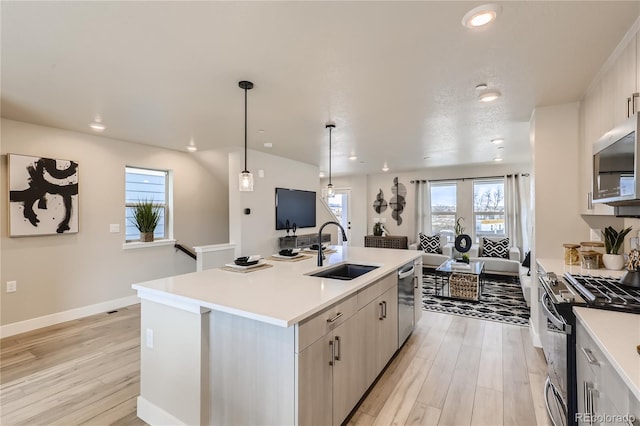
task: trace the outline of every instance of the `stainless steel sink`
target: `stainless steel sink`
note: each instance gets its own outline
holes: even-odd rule
[[[323,270],[313,273],[308,274],[308,275],[317,277],[344,280],[351,280],[378,268],[378,266],[365,265],[345,263]]]

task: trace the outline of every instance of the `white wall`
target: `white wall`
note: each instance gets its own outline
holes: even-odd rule
[[[238,255],[261,254],[264,258],[279,251],[278,238],[287,235],[285,230],[275,231],[275,187],[315,191],[317,196],[316,209],[318,227],[297,229],[296,235],[315,233],[324,222],[333,219],[319,201],[320,195],[319,170],[316,166],[256,151],[248,150],[248,169],[254,174],[254,191],[241,193],[238,189],[238,176],[244,167],[244,155],[243,151],[229,153],[229,241],[238,245]],[[326,228],[323,233],[332,233],[332,243],[336,242],[334,225]],[[264,170],[264,178],[258,177],[259,170]],[[243,213],[246,207],[252,211],[249,215]]]
[[[535,258],[563,258],[563,243],[578,243],[582,241],[589,241],[589,228],[584,220],[579,220],[576,207],[580,201],[578,157],[579,147],[579,103],[571,103],[560,105],[536,108],[532,120],[534,162],[535,212],[534,220],[535,248]]]
[[[0,249],[1,316],[0,324],[5,325],[81,308],[135,295],[130,287],[132,283],[196,270],[195,261],[170,246],[123,250],[125,221],[124,214],[125,165],[173,170],[174,188],[174,237],[187,246],[228,242],[227,183],[216,179],[189,154],[85,134],[51,128],[3,119],[1,131],[1,178],[0,211],[2,215]],[[7,153],[21,154],[73,160],[79,162],[79,233],[36,237],[8,238],[8,212]],[[18,292],[5,293],[4,282],[17,280]],[[109,233],[109,224],[120,224],[121,233]]]

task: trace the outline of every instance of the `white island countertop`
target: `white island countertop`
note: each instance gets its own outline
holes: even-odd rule
[[[588,308],[574,307],[573,309],[576,315],[581,321],[588,333],[595,341],[613,367],[627,385],[638,400],[640,400],[640,354],[637,353],[636,346],[640,344],[640,315],[628,313]]]
[[[326,254],[323,268],[317,267],[317,256],[314,252],[311,258],[295,262],[267,260],[271,267],[245,273],[227,271],[217,268],[133,284],[131,288],[136,289],[140,298],[195,312],[204,308],[220,311],[284,327],[289,327],[354,293],[381,278],[395,271],[400,267],[421,257],[422,251],[409,250],[331,246],[337,252]],[[345,281],[315,277],[306,274],[345,262],[367,265],[374,265],[378,268],[350,281]]]

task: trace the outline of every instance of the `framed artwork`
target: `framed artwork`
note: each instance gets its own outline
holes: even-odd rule
[[[9,233],[10,237],[48,235],[78,232],[78,163],[74,161],[55,159],[13,154],[8,154],[9,186]]]

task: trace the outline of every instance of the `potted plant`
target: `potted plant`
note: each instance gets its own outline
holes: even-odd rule
[[[612,227],[608,225],[602,232],[604,239],[606,254],[603,255],[603,261],[605,268],[613,270],[621,270],[624,266],[624,257],[618,253],[624,241],[625,236],[631,231],[631,227],[617,231]]]
[[[144,200],[136,203],[133,207],[133,215],[131,219],[132,224],[140,231],[140,241],[145,242],[152,242],[154,239],[154,231],[157,226],[160,219],[161,207],[151,201]]]

